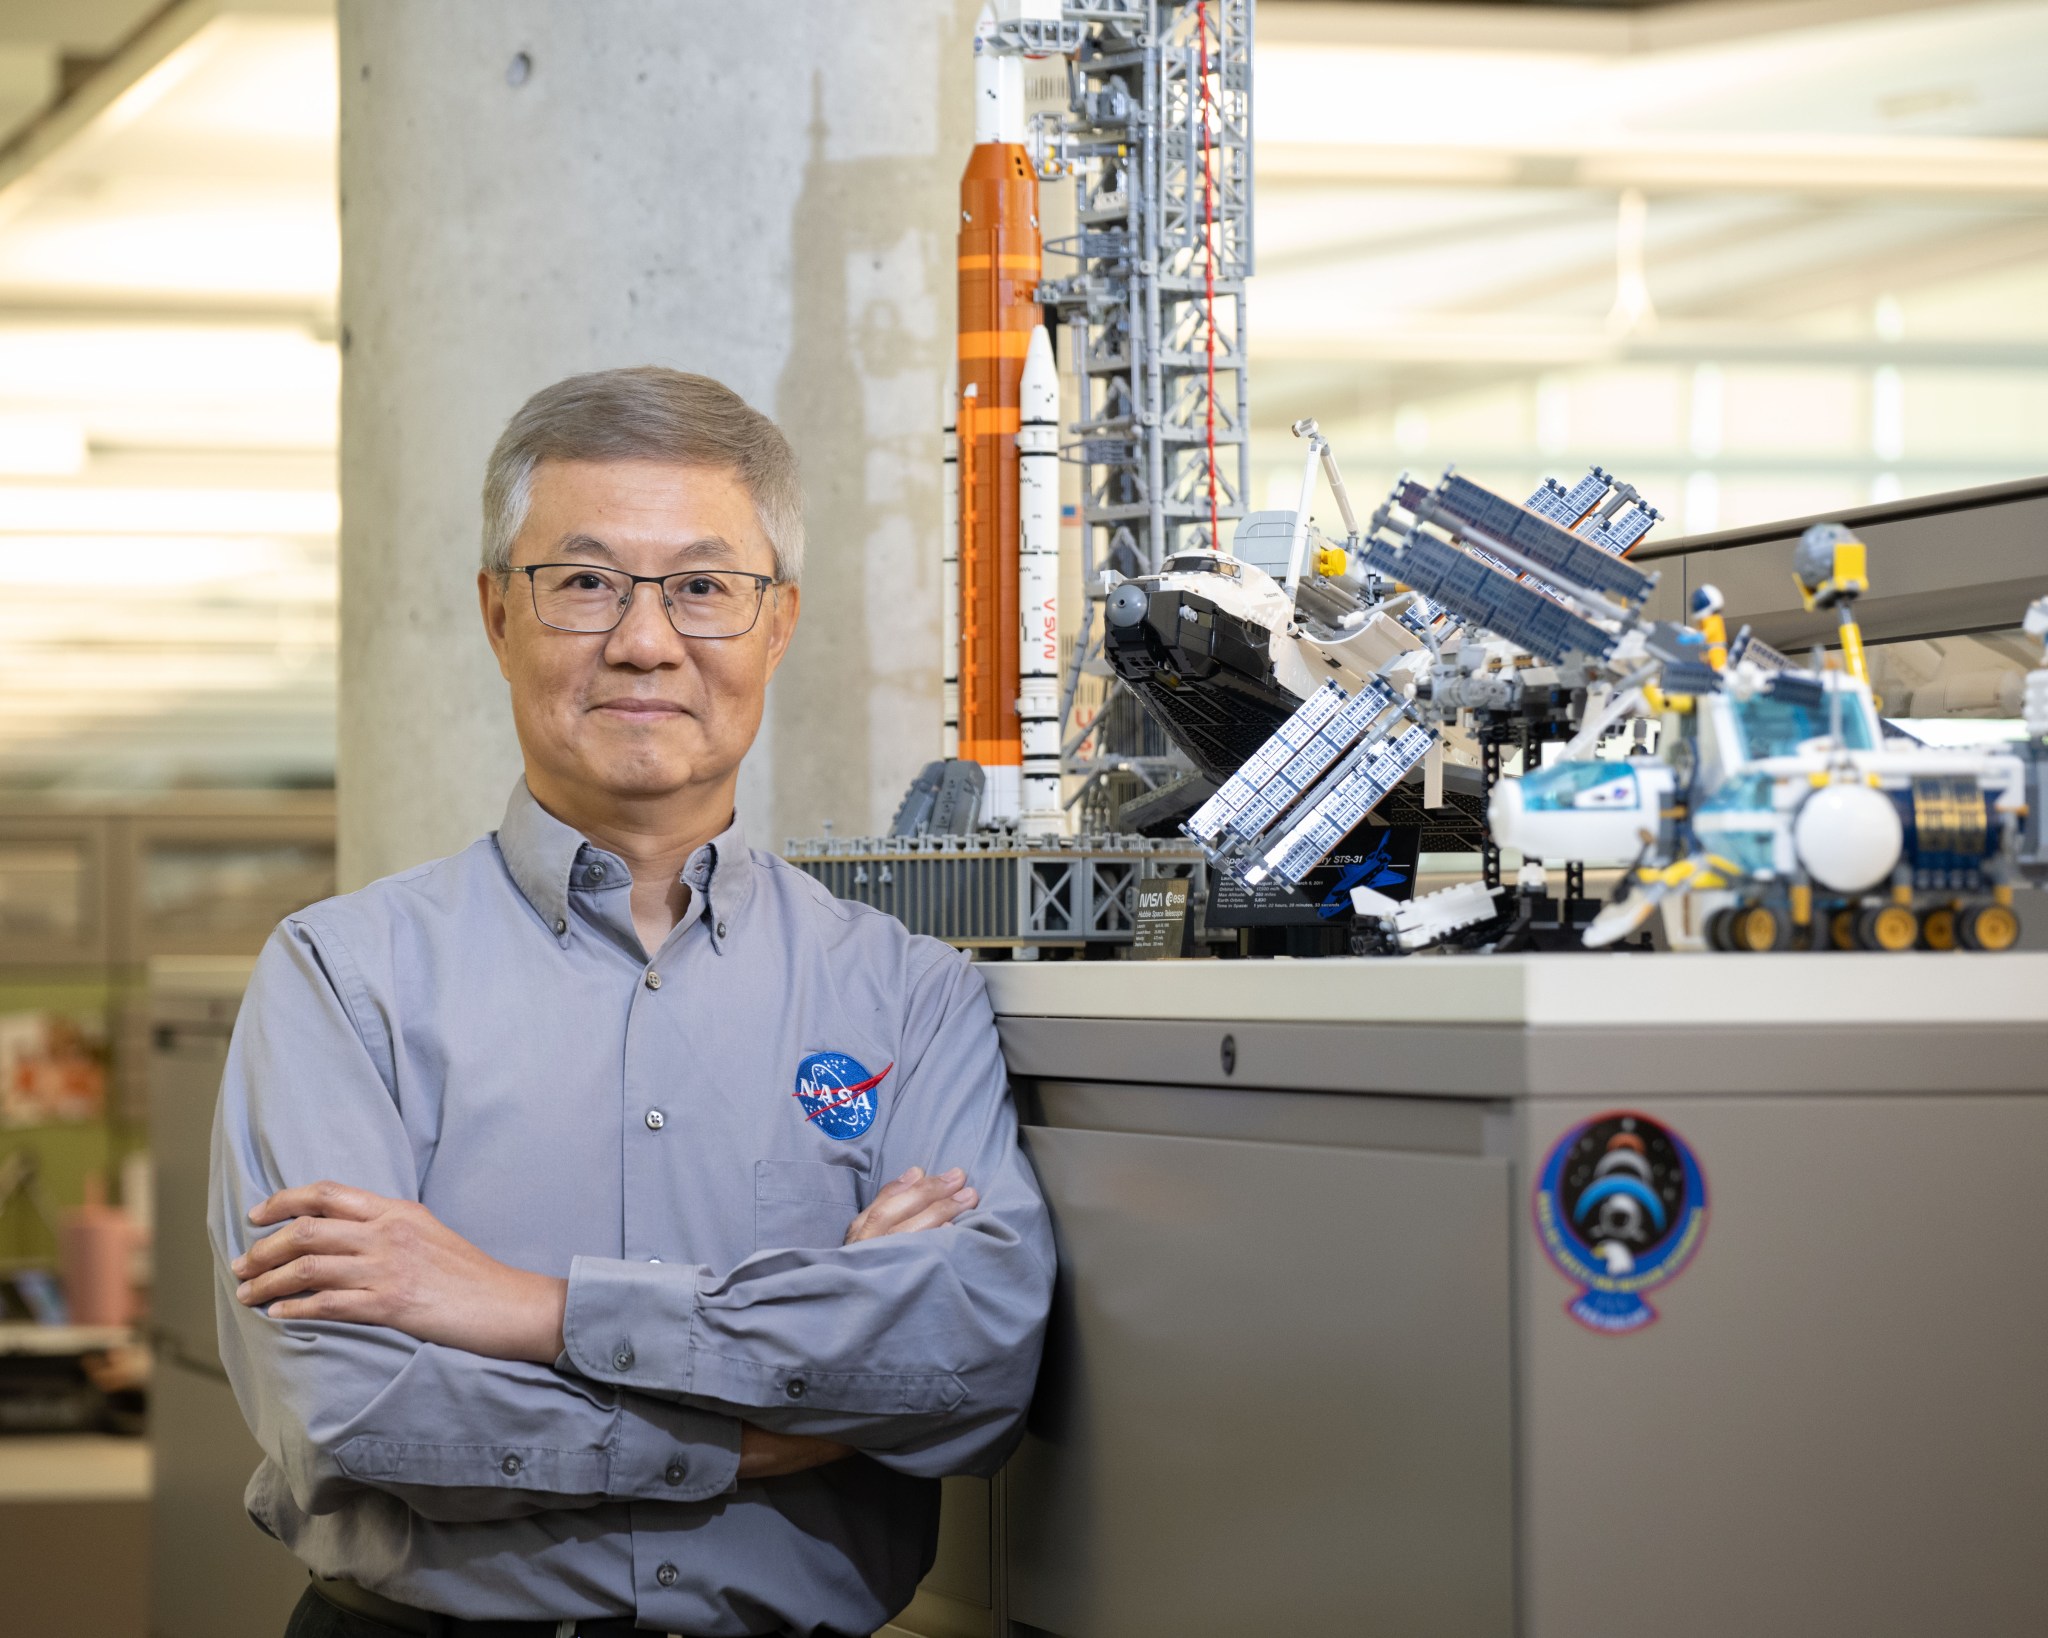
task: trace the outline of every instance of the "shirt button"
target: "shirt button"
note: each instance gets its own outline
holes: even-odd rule
[[[791,1399],[799,1399],[803,1397],[806,1390],[806,1383],[800,1376],[789,1379],[785,1389],[786,1395]]]
[[[672,1562],[664,1562],[656,1569],[656,1581],[664,1588],[672,1588],[679,1579],[679,1571]]]
[[[600,864],[592,864],[585,872],[586,884],[594,886],[602,882],[605,878],[606,872],[604,867]]]
[[[662,1110],[654,1109],[647,1112],[644,1118],[647,1128],[653,1131],[659,1131],[665,1126],[665,1116]]]
[[[644,982],[649,990],[658,990],[661,986],[662,980],[658,971],[650,969],[646,972]]]
[[[635,1357],[630,1347],[622,1347],[614,1354],[612,1362],[616,1370],[624,1372],[631,1369]]]
[[[659,1265],[663,1260],[658,1257],[650,1257],[647,1261],[651,1264]]]
[[[664,1473],[665,1481],[672,1486],[681,1484],[685,1477],[685,1471],[684,1464],[679,1460],[672,1460],[667,1466]]]
[[[500,1464],[501,1472],[508,1477],[516,1476],[522,1470],[523,1462],[517,1454],[506,1455]]]
[[[558,919],[553,924],[555,932],[558,936],[566,933],[567,927],[567,923],[565,919]]]
[[[726,937],[727,931],[726,925],[723,921],[719,921],[716,925],[715,931],[718,938],[722,939]]]

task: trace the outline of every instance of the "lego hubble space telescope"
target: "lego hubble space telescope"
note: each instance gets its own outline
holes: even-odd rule
[[[1684,624],[1646,615],[1657,577],[1627,559],[1660,515],[1634,488],[1597,467],[1570,487],[1551,479],[1520,505],[1450,470],[1433,486],[1406,474],[1363,522],[1316,422],[1295,423],[1306,453],[1297,509],[1248,514],[1244,282],[1250,271],[1250,0],[1001,0],[984,7],[975,36],[976,142],[961,183],[957,371],[945,397],[944,754],[913,783],[890,838],[791,845],[791,859],[831,886],[959,943],[1020,947],[1128,942],[1136,885],[1160,876],[1189,878],[1198,912],[1219,894],[1294,893],[1390,821],[1480,857],[1480,879],[1410,900],[1345,876],[1354,953],[1618,946],[1659,921],[1671,948],[2009,949],[2018,938],[2014,888],[2048,876],[2048,660],[2028,678],[2024,740],[2002,747],[1927,747],[1886,722],[1871,689],[1852,607],[1869,582],[1865,546],[1837,524],[1808,530],[1793,564],[1805,606],[1837,613],[1840,658],[1799,665],[1742,630],[1729,638],[1718,591],[1698,587]],[[1061,463],[1079,467],[1083,604],[1077,630],[1060,624]],[[1084,673],[1131,697],[1171,749],[1117,743],[1106,707],[1076,709]],[[1074,835],[1068,816],[1110,774],[1138,782],[1117,829]],[[1026,114],[1024,62],[1061,59],[1069,92],[1064,113]],[[1073,179],[1077,232],[1042,241],[1038,186]],[[1063,426],[1049,316],[1065,324],[1076,403]],[[1326,482],[1344,533],[1325,536],[1311,512]],[[1587,894],[1587,867],[1620,872],[1604,905]],[[2027,612],[2026,630],[2048,640],[2047,598]],[[1074,272],[1048,279],[1047,252],[1070,259]],[[1501,849],[1522,855],[1513,883],[1503,880]],[[1549,865],[1564,870],[1564,898],[1549,895]]]

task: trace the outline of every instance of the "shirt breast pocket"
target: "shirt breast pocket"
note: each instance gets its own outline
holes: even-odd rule
[[[860,1173],[851,1167],[818,1162],[758,1160],[755,1167],[754,1246],[756,1251],[836,1247],[843,1244],[850,1223],[860,1210]]]

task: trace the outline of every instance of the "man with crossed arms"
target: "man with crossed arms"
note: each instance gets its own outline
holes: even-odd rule
[[[1037,1367],[1054,1266],[1045,1206],[1022,1155],[984,985],[966,959],[747,847],[734,811],[736,778],[797,619],[803,523],[795,460],[775,425],[707,378],[642,368],[572,378],[538,393],[513,419],[491,456],[484,494],[483,624],[507,681],[525,768],[499,830],[464,851],[291,916],[265,947],[240,1014],[215,1126],[210,1229],[220,1270],[221,1355],[265,1458],[246,1493],[250,1515],[312,1570],[290,1638],[614,1638],[643,1629],[699,1637],[869,1634],[907,1603],[934,1550],[939,1476],[994,1471],[1015,1443]],[[386,593],[385,618],[406,618],[403,586]]]

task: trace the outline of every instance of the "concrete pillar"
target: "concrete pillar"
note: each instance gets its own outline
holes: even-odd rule
[[[951,339],[957,178],[971,132],[969,45],[978,0],[585,0],[340,0],[342,292],[340,843],[344,887],[456,850],[495,824],[518,764],[503,688],[478,625],[474,594],[482,462],[506,418],[532,390],[577,370],[650,362],[716,375],[783,423],[806,466],[810,533],[803,625],[742,784],[742,811],[757,846],[835,825],[843,835],[882,825],[915,767],[938,751],[938,406]]]

